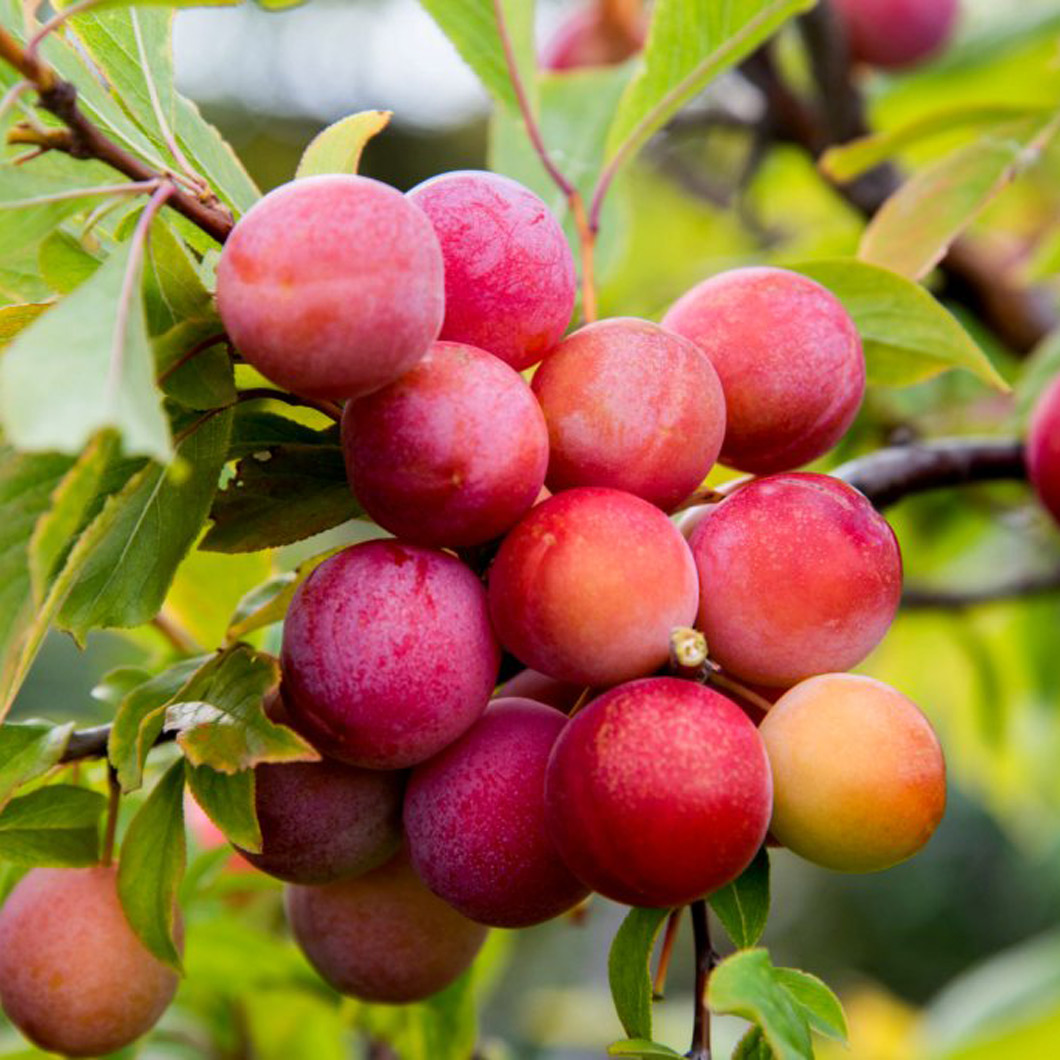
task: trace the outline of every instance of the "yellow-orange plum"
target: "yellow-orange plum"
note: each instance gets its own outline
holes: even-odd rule
[[[16,886],[0,911],[0,1001],[8,1018],[26,1037],[46,1051],[79,1057],[94,1057],[113,1052],[135,1041],[154,1026],[172,999],[177,987],[177,974],[157,960],[136,937],[126,919],[117,894],[115,865],[84,868],[39,868],[31,870]]]
[[[774,781],[774,809],[769,831],[785,846],[811,862],[843,872],[869,872],[885,869],[914,855],[929,841],[944,813],[946,798],[945,764],[940,744],[928,720],[911,700],[888,685],[869,677],[846,674],[823,674],[798,684],[774,704],[759,729],[769,757]]]

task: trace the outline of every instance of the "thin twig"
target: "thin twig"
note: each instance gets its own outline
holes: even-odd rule
[[[71,734],[65,751],[59,761],[61,765],[89,759],[98,759],[107,757],[111,725],[107,724],[77,731]],[[155,745],[176,740],[177,730],[162,732],[155,741]]]
[[[505,57],[508,74],[530,142],[546,172],[565,198],[578,234],[582,271],[582,313],[586,322],[593,322],[597,316],[594,257],[596,229],[586,211],[584,201],[579,190],[560,170],[552,158],[544,141],[519,70],[503,10],[502,0],[493,0],[495,22]]]
[[[683,911],[683,906],[672,911],[668,919],[653,982],[653,1000],[662,1000],[664,996],[668,973],[674,947],[678,932]]]
[[[334,402],[313,399],[279,390],[265,387],[243,389],[238,392],[237,403],[259,400],[276,400],[295,407],[303,407],[317,411],[335,421],[340,423],[342,419],[342,409]]]
[[[742,699],[752,706],[764,713],[768,713],[772,706],[771,702],[742,683],[730,677],[715,666],[707,675],[706,683]]]
[[[690,905],[693,929],[696,963],[695,986],[695,1008],[693,1034],[690,1051],[685,1055],[691,1060],[711,1060],[711,1034],[710,1015],[707,998],[710,977],[716,962],[716,956],[711,943],[707,907],[705,899],[699,899]]]
[[[175,373],[200,354],[228,340],[227,334],[223,332],[210,336],[197,343],[159,374],[156,382],[161,385]]]
[[[153,617],[150,623],[170,644],[175,650],[184,655],[194,655],[202,652],[202,648],[195,640],[190,633],[173,618],[162,611]]]
[[[38,31],[30,38],[25,47],[26,54],[30,61],[35,61],[41,44],[47,36],[51,34],[70,18],[100,4],[101,0],[81,0],[79,2],[62,9],[42,25]]]
[[[33,84],[28,80],[23,79],[12,85],[4,95],[0,99],[0,122],[4,119],[8,113],[18,102],[22,94],[33,88]]]
[[[161,178],[147,181],[93,186],[88,188],[67,190],[19,200],[8,201],[0,204],[0,210],[14,209],[97,196],[111,196],[134,195],[156,191],[162,184]]]
[[[106,825],[102,848],[101,865],[110,866],[113,862],[113,856],[117,824],[120,808],[121,787],[118,781],[116,771],[108,765],[108,801]]]
[[[110,360],[104,400],[108,407],[115,404],[120,384],[124,363],[127,325],[140,276],[140,268],[147,244],[151,222],[176,189],[172,184],[167,182],[158,186],[139,218],[129,246],[129,254],[116,311]]]

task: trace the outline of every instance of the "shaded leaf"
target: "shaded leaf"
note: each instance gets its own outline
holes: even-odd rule
[[[768,850],[763,846],[747,869],[734,881],[712,895],[709,900],[711,908],[720,920],[733,943],[738,949],[753,947],[762,936],[770,912],[770,863]]]
[[[350,115],[330,125],[315,136],[303,153],[296,170],[295,179],[322,174],[354,174],[358,171],[361,155],[367,142],[387,126],[392,115],[391,111],[369,110]]]
[[[163,730],[165,718],[165,708],[211,659],[211,655],[183,660],[159,674],[133,687],[121,700],[113,721],[108,743],[108,758],[117,775],[122,791],[128,792],[141,787],[147,755]]]
[[[75,237],[60,229],[45,238],[38,249],[38,260],[43,279],[59,294],[68,294],[95,273],[102,263],[102,259],[91,253]]]
[[[868,378],[871,383],[890,385],[906,385],[927,379],[951,368],[965,369],[996,389],[1007,390],[1008,386],[985,354],[952,315],[922,287],[900,275],[878,266],[846,258],[791,266],[796,270],[828,287],[844,305],[856,324],[864,345]]]
[[[614,1056],[628,1056],[649,1058],[658,1057],[678,1057],[683,1055],[664,1045],[644,1039],[628,1039],[613,1043],[608,1049],[608,1054]]]
[[[183,479],[152,463],[134,475],[118,493],[112,495],[71,553],[71,561],[77,561],[77,575],[59,614],[58,624],[81,640],[90,629],[135,626],[150,620],[161,607],[176,570],[199,533],[210,506],[227,453],[232,412],[224,411],[200,424],[178,447],[177,455],[187,468]]]
[[[650,972],[650,961],[657,938],[671,911],[666,909],[634,908],[628,913],[612,943],[608,961],[609,984],[616,1011],[625,1031],[631,1038],[650,1040],[652,1035],[652,982]]]
[[[44,774],[59,761],[65,750],[74,726],[73,722],[57,726],[32,722],[28,723],[10,723],[0,726],[0,806],[5,805],[17,789],[26,782]]]
[[[262,411],[246,404],[236,406],[229,455],[230,459],[236,459],[283,444],[289,443],[310,445],[339,444],[339,432],[337,427],[321,431],[274,412]]]
[[[773,1060],[774,1054],[764,1037],[760,1028],[756,1026],[750,1029],[740,1040],[732,1055],[732,1060]]]
[[[214,318],[185,319],[151,340],[160,385],[165,394],[188,409],[203,411],[233,404],[237,398],[233,363],[225,345],[219,342],[204,349],[204,344],[220,335],[220,323]],[[178,363],[192,353],[191,360]]]
[[[256,551],[288,544],[307,538],[358,516],[363,512],[350,491],[341,447],[313,445],[280,445],[241,458],[233,476],[217,495],[210,514],[213,523],[199,547],[209,551],[232,552]]]
[[[183,813],[184,763],[178,760],[168,768],[130,822],[122,843],[118,875],[118,894],[129,924],[148,950],[160,960],[179,971],[181,967],[180,953],[174,938],[177,893],[185,867],[186,854]]]
[[[231,842],[252,853],[260,852],[262,839],[255,808],[255,774],[251,768],[234,773],[223,773],[206,766],[195,767],[187,763],[187,784],[196,801],[210,819]]]
[[[0,359],[0,421],[9,440],[19,449],[79,453],[95,433],[107,427],[120,432],[125,451],[167,461],[171,452],[169,429],[154,382],[154,371],[142,305],[134,287],[127,299],[122,296],[127,273],[138,276],[140,264],[131,259],[132,243],[120,246],[96,272],[56,306],[18,334]]]
[[[942,258],[952,243],[999,192],[1035,161],[1060,124],[1060,118],[1045,119],[1037,117],[999,128],[923,170],[905,183],[877,212],[863,234],[858,256],[865,262],[880,265],[913,279],[923,278]]]
[[[71,785],[58,784],[39,789],[11,800],[0,814],[0,859],[33,866],[84,866],[96,863],[99,857],[99,819],[106,806],[106,799],[97,792]]]

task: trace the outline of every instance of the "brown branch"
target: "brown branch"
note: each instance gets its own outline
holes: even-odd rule
[[[76,86],[60,78],[54,70],[37,55],[29,54],[11,33],[0,26],[0,58],[16,69],[37,91],[40,106],[59,119],[67,127],[42,133],[23,127],[12,131],[14,142],[35,143],[43,149],[60,151],[81,159],[93,158],[103,162],[137,182],[162,180],[168,175],[158,171],[110,139],[85,116],[78,105]],[[176,187],[167,203],[221,244],[234,226],[230,210],[211,193],[198,197]]]
[[[296,407],[306,408],[320,413],[337,423],[341,423],[342,417],[342,408],[335,402],[314,399],[280,390],[267,387],[254,387],[238,391],[237,403],[259,400],[275,400]]]
[[[1015,599],[1060,593],[1060,569],[1048,571],[1020,574],[1006,581],[984,586],[951,589],[922,586],[910,586],[905,589],[901,603],[902,608],[908,610],[961,610],[994,602],[1009,601]]]
[[[845,40],[830,3],[822,2],[798,20],[816,89],[813,101],[793,91],[781,76],[769,44],[750,57],[740,67],[745,78],[758,89],[766,106],[761,129],[767,139],[803,148],[816,162],[829,147],[858,139],[869,132],[864,100],[853,73]],[[1019,354],[1029,353],[1058,323],[1057,315],[1045,291],[1023,286],[1013,272],[1011,259],[979,240],[965,236],[956,240],[939,266],[943,282],[940,296],[968,308],[979,317],[1004,344]],[[830,181],[837,193],[866,218],[871,218],[900,187],[904,178],[896,166],[886,162],[846,184]]]
[[[59,760],[60,765],[90,759],[101,759],[107,757],[109,739],[112,726],[107,724],[72,732],[65,751]],[[176,730],[162,732],[156,740],[154,746],[174,740],[177,735]]]
[[[710,976],[718,958],[711,944],[706,900],[700,899],[690,904],[696,959],[695,990],[695,1009],[693,1035],[690,1051],[685,1055],[691,1060],[711,1060],[711,1035],[710,1014],[707,1002],[707,994]]]
[[[830,473],[861,491],[881,511],[907,496],[937,489],[990,481],[1026,479],[1026,469],[1022,442],[1017,439],[972,439],[956,438],[885,448],[843,465]]]

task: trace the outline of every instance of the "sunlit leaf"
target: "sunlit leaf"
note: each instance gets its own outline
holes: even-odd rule
[[[344,118],[322,130],[309,144],[302,155],[295,175],[296,179],[323,174],[353,174],[357,172],[363,150],[368,141],[383,130],[390,121],[391,111],[370,110],[360,112]]]

